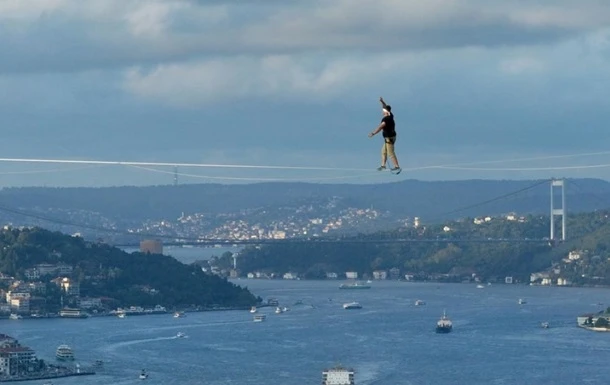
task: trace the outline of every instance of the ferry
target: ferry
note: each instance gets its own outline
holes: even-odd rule
[[[324,370],[322,376],[322,385],[354,385],[355,383],[354,375],[355,373],[354,369],[350,368],[346,368],[341,366],[337,366],[332,368]]]
[[[343,308],[347,310],[356,309],[362,309],[362,306],[357,302],[349,302],[351,303],[347,303],[343,304]]]
[[[452,322],[446,315],[445,311],[444,310],[443,315],[437,323],[436,329],[436,333],[450,333],[452,330]]]
[[[65,308],[60,310],[59,315],[60,317],[65,318],[77,318],[81,319],[88,318],[89,314],[79,309]]]
[[[253,321],[256,322],[261,322],[265,321],[266,317],[266,315],[262,314],[258,314],[253,317]]]
[[[58,360],[65,361],[72,361],[75,359],[74,354],[72,350],[68,345],[62,344],[56,350],[56,357]]]
[[[370,289],[371,287],[370,285],[360,282],[353,282],[355,283],[350,283],[342,284],[338,287],[341,289]]]

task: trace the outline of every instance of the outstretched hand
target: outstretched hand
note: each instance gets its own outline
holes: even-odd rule
[[[368,135],[369,139],[370,138],[374,136],[373,132],[370,132]]]

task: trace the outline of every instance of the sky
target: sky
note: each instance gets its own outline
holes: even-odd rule
[[[594,177],[608,179],[610,153],[610,3],[606,0],[243,0],[86,0],[0,0],[0,158],[0,186],[95,186],[173,184],[174,167],[10,162],[5,159],[48,159],[259,166],[263,168],[177,167],[179,183],[240,183],[267,180],[297,180],[330,183],[383,183],[406,179],[435,180],[470,179],[530,179],[546,177]],[[381,122],[380,95],[393,107],[398,133],[396,149],[403,171],[399,176],[375,171],[380,162],[381,137],[366,136]],[[266,166],[301,167],[306,169],[270,169]]]

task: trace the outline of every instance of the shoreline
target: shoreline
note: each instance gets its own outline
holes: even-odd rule
[[[586,330],[597,332],[610,332],[610,328],[603,328],[599,327],[589,326],[578,324],[578,327],[582,328]]]
[[[210,308],[190,310],[180,310],[160,312],[152,312],[134,313],[132,314],[126,313],[126,316],[140,316],[163,315],[172,315],[177,312],[192,313],[206,312],[223,311],[228,311],[249,310],[252,306],[240,306],[238,307],[226,307]],[[80,319],[82,320],[90,318],[109,317],[118,317],[117,313],[106,312],[106,313],[89,314],[85,317],[79,316],[69,317],[63,317],[57,314],[54,314],[41,316],[21,315],[21,320],[54,319]],[[11,316],[7,315],[5,316],[0,316],[0,320],[9,320]],[[266,306],[258,304],[253,306],[261,307]]]
[[[79,376],[95,375],[97,373],[92,370],[84,370],[82,369],[77,372],[46,373],[42,373],[38,375],[18,376],[10,377],[0,377],[0,382],[11,382],[32,381],[61,378]]]

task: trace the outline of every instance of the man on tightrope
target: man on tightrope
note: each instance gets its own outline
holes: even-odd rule
[[[389,157],[394,166],[391,171],[398,175],[401,171],[394,149],[394,145],[396,141],[396,136],[394,116],[391,111],[391,106],[385,103],[382,97],[379,98],[382,108],[383,117],[379,126],[374,131],[369,134],[369,137],[372,137],[381,131],[383,132],[384,143],[382,149],[381,165],[377,170],[382,171],[386,169],[387,158]]]

